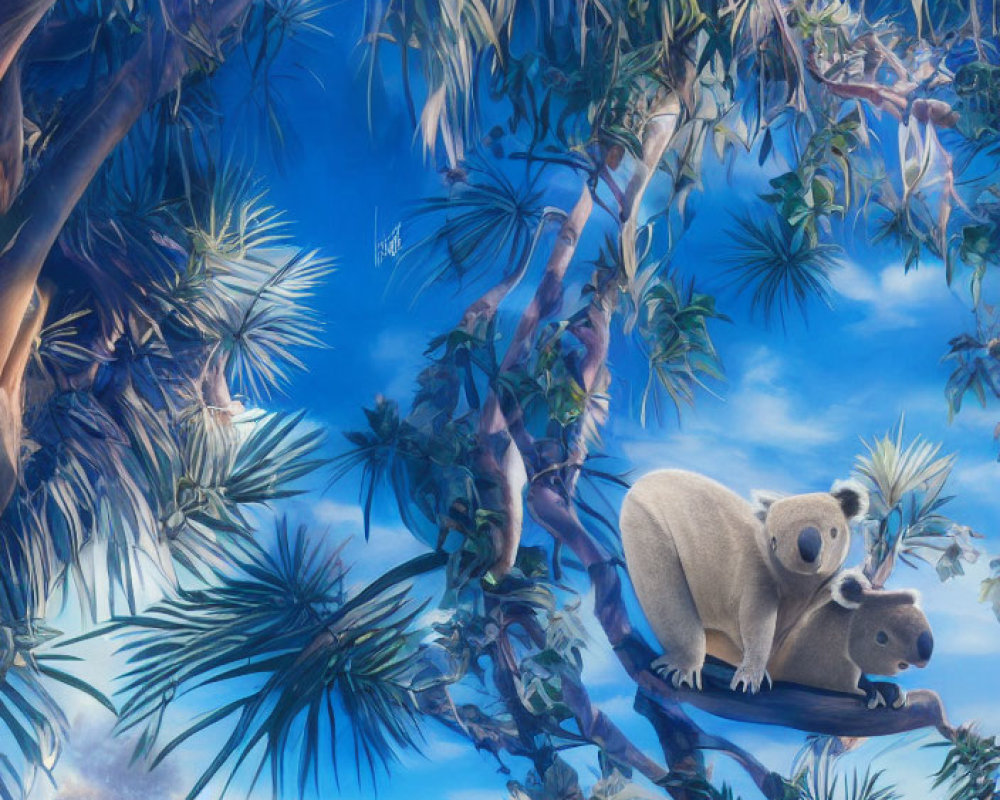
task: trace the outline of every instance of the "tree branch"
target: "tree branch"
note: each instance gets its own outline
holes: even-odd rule
[[[0,22],[0,80],[4,77],[20,51],[26,39],[44,15],[54,4],[55,0],[3,0],[3,18]]]
[[[541,321],[555,313],[560,308],[562,297],[562,281],[575,253],[580,237],[593,209],[593,200],[589,186],[585,184],[575,205],[561,227],[541,281],[530,303],[521,316],[513,338],[501,364],[501,371],[508,371],[527,360],[536,331]]]
[[[606,752],[613,760],[633,768],[655,783],[663,783],[669,775],[668,771],[648,757],[632,743],[607,715],[593,705],[588,694],[580,682],[564,681],[562,685],[563,700],[572,711],[583,736]]]
[[[509,410],[504,407],[500,388],[493,386],[487,398],[479,420],[480,466],[484,474],[494,481],[499,492],[504,519],[502,526],[492,525],[496,558],[490,569],[491,578],[498,581],[505,576],[513,565],[519,544],[523,522],[523,492],[531,465],[528,456],[532,442],[521,422],[521,409],[514,403]],[[580,237],[593,208],[593,201],[589,186],[584,185],[575,206],[563,222],[542,278],[530,303],[523,313],[500,366],[500,376],[527,361],[540,322],[555,313],[561,305],[563,279],[575,252]]]
[[[101,165],[149,105],[175,86],[188,68],[188,44],[184,36],[197,29],[198,35],[214,42],[241,16],[252,0],[221,0],[202,9],[205,16],[190,20],[186,4],[177,0],[174,17],[150,28],[137,53],[121,67],[85,117],[66,137],[21,195],[10,212],[19,229],[0,257],[0,364],[6,363],[18,327],[31,299],[31,294],[45,259],[66,220]]]
[[[0,80],[0,215],[6,214],[16,198],[23,176],[23,155],[24,143],[23,113],[19,64],[14,63]]]

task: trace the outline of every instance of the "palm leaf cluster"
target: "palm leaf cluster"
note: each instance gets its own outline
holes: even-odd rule
[[[478,157],[471,157],[463,164],[465,171],[460,180],[455,181],[448,195],[423,199],[414,209],[414,219],[427,218],[433,222],[433,231],[404,251],[398,262],[402,265],[415,260],[424,279],[423,287],[449,280],[464,280],[494,273],[498,267],[506,275],[523,270],[532,253],[536,239],[534,232],[541,214],[540,202],[541,194],[534,186],[535,179],[522,183],[514,181],[501,170],[494,161]]]
[[[201,83],[177,98],[171,111],[156,105],[103,165],[62,232],[50,258],[51,277],[60,285],[26,374],[19,488],[0,519],[0,625],[19,627],[45,615],[48,598],[58,586],[77,597],[94,620],[123,607],[134,613],[143,603],[191,577],[204,577],[227,563],[233,542],[253,534],[246,509],[294,494],[297,482],[322,463],[316,456],[322,434],[304,423],[302,415],[245,410],[285,384],[291,368],[300,368],[298,348],[317,345],[318,322],[310,306],[318,283],[331,269],[328,260],[291,246],[286,225],[258,187],[232,159],[219,166],[206,110],[213,102]],[[66,56],[70,64],[92,57],[108,43],[107,67],[118,65],[129,53],[114,49],[145,24],[146,4],[117,5],[108,13],[69,2],[58,11],[81,26],[66,28],[69,46],[81,35],[84,46]],[[26,70],[24,84],[25,113],[42,121],[41,143],[60,118],[40,119],[53,93],[69,81],[61,66]],[[75,101],[74,89],[66,97],[67,108]],[[0,728],[14,729],[4,718]]]
[[[809,299],[818,299],[829,304],[832,291],[830,276],[837,267],[838,248],[834,245],[811,241],[806,229],[792,226],[782,219],[757,221],[749,217],[736,217],[736,228],[731,232],[732,244],[725,256],[732,285],[740,292],[751,291],[750,304],[752,310],[761,312],[765,320],[778,316],[783,322],[788,311],[795,307],[805,314]]]
[[[286,256],[213,277],[188,296],[184,314],[165,312],[156,300],[137,310],[131,303],[120,308],[123,325],[109,341],[98,324],[88,324],[96,313],[75,316],[75,330],[45,331],[28,394],[33,399],[26,416],[25,486],[5,513],[5,553],[31,591],[5,586],[7,616],[29,615],[59,577],[73,573],[94,611],[94,576],[106,570],[112,587],[119,587],[134,610],[142,554],[172,581],[171,555],[196,571],[200,555],[212,552],[216,535],[247,530],[238,506],[286,497],[291,483],[321,463],[310,456],[320,444],[318,432],[298,433],[302,416],[243,417],[241,404],[230,399],[230,385],[272,388],[284,378],[283,361],[295,363],[294,345],[314,343],[308,311],[302,306],[303,295],[322,272],[308,256]],[[96,558],[104,550],[107,568],[91,564],[89,578],[83,553]],[[104,353],[87,362],[85,352]],[[223,310],[216,317],[204,309]]]
[[[35,652],[60,634],[37,620],[9,626],[0,626],[0,720],[5,730],[0,736],[4,753],[0,753],[0,799],[12,800],[26,796],[34,779],[40,774],[51,781],[51,772],[58,758],[61,740],[68,728],[68,720],[46,687],[46,682],[54,682],[85,693],[115,714],[115,709],[109,700],[84,681],[63,669],[62,664],[81,660],[73,656],[46,651]],[[21,764],[14,761],[16,756],[20,756]]]
[[[884,770],[873,770],[872,765],[867,765],[863,774],[856,769],[849,776],[839,769],[838,761],[840,750],[840,741],[832,737],[812,737],[796,757],[792,772],[796,800],[902,800],[902,796],[890,785],[883,785]]]
[[[934,789],[946,785],[948,792],[948,800],[988,800],[995,797],[1000,786],[1000,749],[995,736],[986,737],[970,726],[963,726],[957,730],[951,741],[933,743],[927,747],[948,747],[948,752],[944,762],[934,776]]]
[[[409,688],[412,660],[420,634],[410,629],[421,607],[407,600],[408,589],[388,580],[350,597],[346,591],[347,568],[338,549],[311,542],[302,527],[292,533],[281,519],[271,548],[250,540],[243,542],[227,567],[214,570],[213,584],[202,589],[184,590],[135,616],[117,618],[90,636],[118,633],[125,639],[118,652],[128,658],[129,669],[121,677],[118,731],[139,731],[135,757],[150,757],[151,767],[202,731],[214,730],[213,756],[188,795],[195,798],[217,775],[224,776],[222,794],[245,764],[254,784],[268,768],[275,797],[293,776],[301,796],[311,780],[318,792],[334,778],[338,785],[342,729],[347,730],[358,781],[364,764],[375,778],[375,768],[392,761],[394,747],[415,745],[416,708]],[[189,693],[214,698],[212,710],[185,724],[168,741],[164,722],[174,704]],[[229,725],[228,735],[215,727]]]
[[[865,568],[870,577],[877,577],[880,585],[897,558],[912,566],[911,556],[933,564],[942,580],[964,573],[961,561],[975,561],[980,555],[972,540],[980,536],[941,513],[941,509],[952,498],[942,493],[955,461],[955,455],[939,456],[941,446],[917,437],[904,445],[902,419],[894,431],[864,444],[868,454],[856,458],[855,469],[868,486],[871,498],[868,519],[864,525],[867,555]]]

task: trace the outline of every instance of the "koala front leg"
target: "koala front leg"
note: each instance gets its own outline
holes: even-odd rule
[[[772,680],[766,669],[771,653],[777,621],[777,598],[757,595],[747,598],[741,605],[739,614],[740,630],[743,652],[743,660],[735,672],[730,685],[731,690],[757,693],[765,682],[771,688]]]
[[[904,707],[907,700],[906,692],[896,684],[884,681],[872,681],[862,675],[858,682],[858,687],[865,695],[868,709],[875,709],[881,706],[897,709]]]

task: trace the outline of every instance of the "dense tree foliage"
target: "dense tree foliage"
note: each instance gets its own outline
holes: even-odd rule
[[[997,30],[985,6],[956,1],[715,0],[382,0],[365,4],[366,77],[374,88],[386,58],[398,63],[411,120],[445,179],[446,193],[420,203],[413,225],[423,233],[397,266],[416,272],[428,292],[455,280],[482,287],[453,327],[431,338],[410,409],[380,395],[333,464],[332,478],[359,480],[367,536],[373,505],[389,501],[427,551],[348,596],[341,553],[280,522],[272,546],[255,536],[243,509],[287,496],[318,461],[319,432],[259,408],[318,332],[307,299],[330,264],[290,245],[258,185],[222,157],[210,123],[214,73],[233,64],[269,98],[268,71],[278,45],[315,23],[310,0],[231,0],[110,4],[17,0],[0,21],[0,203],[0,402],[4,451],[0,619],[4,638],[0,714],[20,760],[0,759],[0,796],[13,796],[30,769],[52,770],[60,718],[42,680],[87,686],[52,665],[44,603],[58,586],[76,593],[131,659],[120,697],[119,729],[140,731],[137,753],[155,763],[206,729],[226,732],[191,796],[217,778],[270,773],[273,793],[339,779],[346,756],[371,778],[427,724],[442,724],[494,756],[528,758],[532,772],[507,784],[513,800],[733,797],[729,787],[712,785],[704,750],[730,754],[767,798],[893,798],[883,774],[838,774],[839,738],[936,727],[947,752],[938,780],[959,800],[992,796],[997,786],[997,743],[947,721],[934,692],[912,692],[906,709],[874,716],[859,701],[786,684],[753,701],[728,690],[730,667],[710,664],[704,693],[679,692],[648,669],[655,653],[634,628],[622,595],[624,572],[610,493],[626,483],[600,461],[600,432],[611,410],[646,417],[688,404],[722,371],[711,333],[726,316],[673,257],[706,157],[752,159],[773,178],[758,206],[735,215],[727,258],[733,283],[768,322],[827,298],[840,247],[854,239],[898,247],[906,271],[937,258],[966,296],[977,326],[951,340],[947,404],[957,414],[966,396],[1000,398],[996,311],[983,294],[996,263]],[[863,526],[868,576],[882,586],[898,562],[925,560],[947,581],[977,552],[975,532],[947,517],[945,488],[954,460],[920,438],[905,438],[902,423],[861,453],[854,467],[875,500]],[[591,590],[600,627],[635,685],[635,708],[656,730],[663,759],[644,754],[592,701],[581,673],[587,647],[578,605]],[[811,733],[792,775],[773,774],[750,753],[694,723],[681,700],[726,717],[784,725]],[[168,738],[164,724],[180,694],[197,691],[228,700]],[[616,397],[611,355],[642,354],[648,378],[638,392]],[[561,749],[594,747],[601,777],[586,795]],[[430,630],[420,626],[410,581],[436,581],[443,598]],[[545,265],[511,326],[499,311]],[[143,609],[143,580],[165,586],[163,598]],[[525,524],[547,533],[546,545],[521,544]],[[581,236],[596,226],[602,244],[587,253]],[[642,202],[651,186],[668,199],[654,210]],[[1000,609],[1000,577],[982,591]]]

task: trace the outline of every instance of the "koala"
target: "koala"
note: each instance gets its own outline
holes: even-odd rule
[[[818,597],[815,604],[790,631],[769,661],[768,669],[774,680],[789,681],[819,688],[864,696],[870,709],[886,704],[898,709],[906,703],[906,695],[901,688],[890,682],[871,682],[864,674],[891,676],[911,666],[926,667],[933,650],[933,638],[928,621],[920,607],[917,593],[909,590],[890,591],[873,589],[860,571],[851,570],[840,573],[830,585],[830,596]]]
[[[704,476],[683,470],[660,470],[645,475],[635,483],[625,497],[620,514],[620,527],[626,564],[641,607],[665,653],[651,667],[678,686],[701,689],[701,673],[707,653],[739,665],[730,686],[755,693],[768,677],[766,667],[774,645],[809,607],[816,593],[840,570],[849,550],[850,522],[866,513],[868,496],[862,486],[848,482],[835,485],[833,491],[783,497],[759,496],[757,508],[720,484]]]

